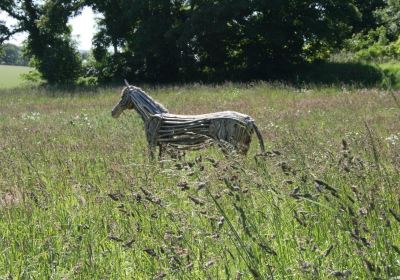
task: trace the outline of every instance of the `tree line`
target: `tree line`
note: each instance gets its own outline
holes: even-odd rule
[[[26,66],[28,65],[28,61],[24,55],[23,56],[23,52],[21,48],[13,44],[12,44],[7,43],[2,46],[2,50],[0,52],[0,64],[5,65],[9,65]]]
[[[19,23],[11,29],[0,21],[0,44],[16,33],[25,31],[29,34],[24,47],[25,55],[48,83],[53,84],[74,83],[80,77],[94,78],[100,82],[119,81],[124,78],[134,81],[163,83],[168,82],[243,80],[284,78],[303,65],[326,59],[333,53],[346,47],[355,50],[366,49],[361,45],[371,38],[376,41],[385,38],[387,45],[398,40],[400,5],[398,0],[267,0],[62,0],[1,0],[0,9]],[[98,21],[98,30],[93,39],[93,46],[90,56],[83,61],[71,37],[71,30],[67,19],[78,15],[84,6],[88,6],[101,15]],[[353,45],[348,41],[353,38],[360,43]]]

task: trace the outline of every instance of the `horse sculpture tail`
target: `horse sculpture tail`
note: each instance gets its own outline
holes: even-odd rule
[[[253,121],[253,127],[255,131],[258,138],[261,152],[263,154],[265,153],[265,149],[264,142],[263,138],[259,129]]]

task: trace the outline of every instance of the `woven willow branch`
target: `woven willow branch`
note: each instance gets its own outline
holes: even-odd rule
[[[234,151],[244,155],[247,154],[251,140],[252,133],[255,131],[259,141],[261,152],[265,153],[264,142],[261,133],[250,116],[232,111],[227,111],[198,115],[182,115],[170,114],[164,106],[154,100],[138,87],[128,85],[122,91],[120,102],[116,105],[112,111],[112,116],[116,118],[126,109],[132,109],[136,110],[143,120],[145,124],[145,129],[150,155],[153,159],[155,146],[159,146],[159,156],[161,157],[164,149],[168,146],[178,149],[188,150],[191,149],[200,149],[214,143],[220,146],[223,151],[227,153]]]

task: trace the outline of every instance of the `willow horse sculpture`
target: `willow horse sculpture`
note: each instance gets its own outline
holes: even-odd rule
[[[261,133],[250,116],[232,111],[227,111],[198,115],[182,115],[170,114],[164,106],[154,100],[141,89],[130,85],[125,81],[127,86],[122,90],[121,101],[112,109],[112,116],[117,119],[123,111],[127,109],[134,109],[140,115],[144,122],[150,157],[154,159],[154,151],[157,146],[159,147],[159,157],[161,158],[163,152],[167,146],[178,149],[186,150],[193,149],[201,149],[209,144],[216,143],[225,153],[235,151],[240,154],[246,155],[248,151],[251,140],[251,136],[255,131],[259,141],[261,152],[265,153],[264,142]]]

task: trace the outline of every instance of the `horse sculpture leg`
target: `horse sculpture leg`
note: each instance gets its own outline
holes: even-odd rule
[[[157,147],[158,131],[161,120],[159,117],[151,117],[145,124],[146,137],[148,142],[149,156],[152,161],[154,158],[154,152],[156,145]],[[162,152],[161,145],[162,144],[159,144],[160,149],[159,156],[161,157]]]
[[[164,151],[164,144],[160,144],[158,145],[159,147],[159,160],[162,160],[162,155]]]
[[[154,153],[155,147],[153,145],[149,144],[148,147],[148,156],[153,162],[154,158]]]

